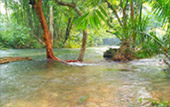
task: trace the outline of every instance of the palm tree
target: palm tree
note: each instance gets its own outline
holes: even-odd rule
[[[169,47],[170,41],[170,0],[148,0],[152,3],[152,7],[154,11],[154,13],[162,19],[163,19],[163,23],[166,24],[167,24],[167,29],[165,37],[164,35],[164,40],[162,43],[161,41],[163,48],[162,50],[164,55],[166,56],[167,60],[164,59],[164,61],[169,67],[170,69],[170,63],[169,63],[170,59],[169,54],[170,56],[170,51],[167,50],[170,50],[170,45]],[[167,61],[168,59],[169,61]]]

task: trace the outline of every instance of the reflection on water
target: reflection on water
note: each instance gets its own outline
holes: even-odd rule
[[[34,61],[24,61],[7,64],[0,65],[0,106],[5,107],[132,107],[151,106],[149,102],[146,101],[141,103],[139,101],[140,98],[161,100],[170,101],[170,78],[162,70],[164,66],[160,64],[159,59],[147,59],[129,62],[130,63],[123,63],[109,62],[105,61],[102,57],[102,53],[103,49],[96,48],[92,48],[87,51],[85,59],[86,63],[72,63],[68,65],[56,62],[48,62],[45,58],[45,50],[16,50],[0,51],[1,52],[6,53],[0,55],[0,57],[4,57],[7,52],[7,54],[13,56],[30,56],[34,58]],[[63,59],[74,59],[77,57],[79,50],[63,49],[56,49],[55,51],[56,55]],[[84,100],[80,101],[83,97],[85,98]],[[86,98],[84,96],[88,96]]]

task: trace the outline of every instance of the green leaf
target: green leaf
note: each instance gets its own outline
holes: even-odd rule
[[[84,15],[73,21],[73,24],[81,23],[89,14],[89,12]]]
[[[126,0],[123,0],[123,8],[125,8],[126,2]]]
[[[94,18],[95,24],[98,29],[100,25],[101,27],[101,23],[97,15],[95,15]]]
[[[89,95],[85,95],[83,96],[79,99],[79,103],[82,103],[89,98]]]
[[[141,98],[139,98],[139,102],[142,103],[143,99]]]
[[[98,24],[95,17],[96,17],[95,13],[92,18],[94,23],[95,27],[98,27]]]
[[[101,7],[103,6],[99,6],[100,11],[104,14],[103,15],[107,16],[107,15],[106,11]]]
[[[116,5],[116,0],[113,0],[112,4],[115,5]]]
[[[99,10],[96,10],[96,12],[100,18],[104,21],[105,21],[105,19],[102,14],[101,14]]]
[[[93,15],[89,18],[90,22],[91,28],[94,28],[94,24]]]
[[[82,26],[82,30],[86,29],[88,25],[88,20],[86,19],[83,24]]]
[[[163,44],[161,40],[155,35],[152,35],[153,39],[154,39],[161,44]]]
[[[82,25],[83,27],[84,22],[79,23],[77,25],[77,29],[81,29]]]

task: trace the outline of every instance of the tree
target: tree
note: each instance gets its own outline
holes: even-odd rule
[[[65,44],[68,39],[69,36],[71,31],[72,25],[72,18],[71,16],[68,20],[68,22],[66,30],[65,38],[63,44]]]
[[[109,0],[104,0],[104,1],[112,11],[117,19],[119,23],[120,27],[117,27],[111,26],[111,29],[115,29],[111,31],[110,32],[116,35],[122,42],[122,43],[119,50],[113,55],[113,60],[120,61],[124,61],[131,60],[137,57],[135,54],[136,53],[136,49],[139,44],[139,42],[142,43],[141,38],[143,38],[146,36],[143,34],[139,32],[143,32],[146,27],[147,27],[146,24],[140,23],[146,19],[142,16],[143,1],[141,0],[120,0],[119,4],[114,3],[110,3]],[[121,11],[119,11],[119,13],[123,13],[122,18],[120,16],[117,11],[117,8],[119,7]],[[147,18],[146,20],[148,20]]]
[[[77,60],[79,61],[83,61],[83,58],[85,54],[86,45],[87,39],[87,31],[85,30],[83,30],[83,34],[82,43],[81,50],[79,56]],[[82,12],[78,9],[76,5],[71,3],[62,2],[58,0],[55,1],[60,5],[69,7],[74,9],[80,17],[82,16]]]
[[[122,42],[122,43],[119,50],[115,54],[113,58],[113,60],[120,61],[124,61],[133,59],[134,55],[134,53],[132,51],[132,45],[134,46],[135,42],[136,38],[136,34],[135,30],[136,28],[135,24],[136,26],[135,14],[134,5],[134,1],[130,0],[130,2],[127,0],[120,0],[119,7],[120,8],[121,8],[123,15],[121,19],[115,7],[115,4],[112,5],[108,0],[104,0],[104,2],[108,5],[108,9],[109,7],[115,15],[115,16],[117,19],[119,23],[120,27],[123,30],[119,30],[118,32],[122,31],[121,35],[116,35]],[[128,11],[127,7],[129,3],[130,7],[130,17],[128,17],[128,14],[126,12]],[[120,20],[123,19],[123,21]],[[133,48],[134,49],[135,47],[133,47]]]
[[[42,30],[43,28],[44,36],[44,40],[46,45],[46,49],[47,59],[59,61],[63,61],[62,60],[54,56],[54,54],[52,44],[52,38],[48,28],[47,22],[46,22],[44,14],[42,8],[42,0],[37,0],[37,2],[34,0],[30,0],[30,4],[32,4],[33,8],[34,8],[39,19],[41,24]]]
[[[50,31],[52,39],[52,44],[53,42],[54,35],[53,32],[54,32],[53,25],[53,6],[50,6],[50,21],[49,19],[50,25]]]
[[[169,54],[170,56],[170,50],[169,52],[170,48],[170,45],[169,47],[170,41],[170,7],[169,9],[170,0],[165,0],[167,1],[163,0],[148,0],[152,3],[152,7],[153,9],[155,14],[159,16],[159,18],[161,18],[162,19],[164,23],[162,24],[167,24],[167,30],[165,35],[164,36],[163,40],[157,39],[156,39],[159,43],[161,46],[162,53],[165,55],[166,59],[163,59],[166,65],[167,64],[170,70],[170,59]]]

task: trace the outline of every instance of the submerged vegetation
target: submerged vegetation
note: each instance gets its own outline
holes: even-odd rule
[[[152,106],[159,107],[169,107],[170,102],[168,101],[160,101],[152,99],[145,99],[140,98],[139,100],[141,104],[144,100],[146,100],[149,104],[150,102]]]

